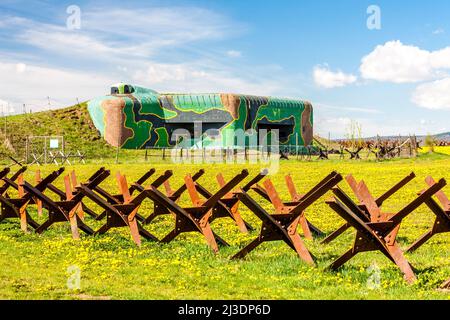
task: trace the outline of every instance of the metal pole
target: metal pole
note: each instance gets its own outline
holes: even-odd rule
[[[25,161],[27,165],[29,162],[29,138],[27,135],[26,140],[26,145],[25,152],[26,152],[25,159],[26,157]]]
[[[47,164],[47,137],[45,137],[44,140],[44,164]]]

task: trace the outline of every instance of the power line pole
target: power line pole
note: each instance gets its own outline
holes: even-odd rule
[[[50,101],[50,97],[49,96],[47,97],[48,101],[48,111],[50,111],[51,106]]]

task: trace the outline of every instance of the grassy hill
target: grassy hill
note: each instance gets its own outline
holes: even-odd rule
[[[113,148],[106,144],[94,126],[87,110],[87,103],[82,104],[62,109],[55,110],[36,113],[11,116],[6,118],[6,146],[4,142],[5,128],[4,117],[0,130],[0,139],[4,141],[0,145],[0,152],[12,155],[20,160],[25,158],[26,138],[28,136],[61,135],[65,138],[66,151],[74,151],[79,150],[86,153],[88,158],[110,158],[114,156]]]
[[[437,138],[435,139],[446,141],[450,141],[450,132],[446,132],[446,133],[439,134],[435,136]]]

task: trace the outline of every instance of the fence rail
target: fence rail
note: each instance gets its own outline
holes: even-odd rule
[[[263,156],[268,158],[273,155],[278,154],[283,158],[287,158],[292,156],[298,159],[310,158],[315,155],[319,155],[318,149],[312,146],[276,145],[270,145],[268,146],[252,146],[240,147],[241,146],[226,147],[181,148],[181,147],[166,148],[158,147],[152,147],[145,149],[145,159],[147,162],[149,158],[156,157],[161,158],[165,160],[169,158],[201,158],[205,160],[212,157],[217,158],[229,159],[233,157],[240,157],[249,160],[253,156]]]

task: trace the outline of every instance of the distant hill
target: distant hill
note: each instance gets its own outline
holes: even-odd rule
[[[447,133],[442,133],[434,135],[433,135],[437,140],[450,142],[450,132],[445,132]],[[404,136],[398,135],[396,136],[380,136],[379,138],[383,140],[395,140],[399,139],[401,140],[405,140],[409,138],[409,136]],[[427,135],[417,135],[416,137],[419,142],[421,142],[425,140],[426,136]],[[362,138],[362,140],[368,141],[369,140],[375,140],[378,138],[375,136],[371,137]],[[346,140],[345,138],[343,139],[335,139],[335,141],[339,141]]]
[[[435,136],[436,139],[445,141],[450,142],[450,132],[445,132],[447,133],[443,133],[436,135]]]

